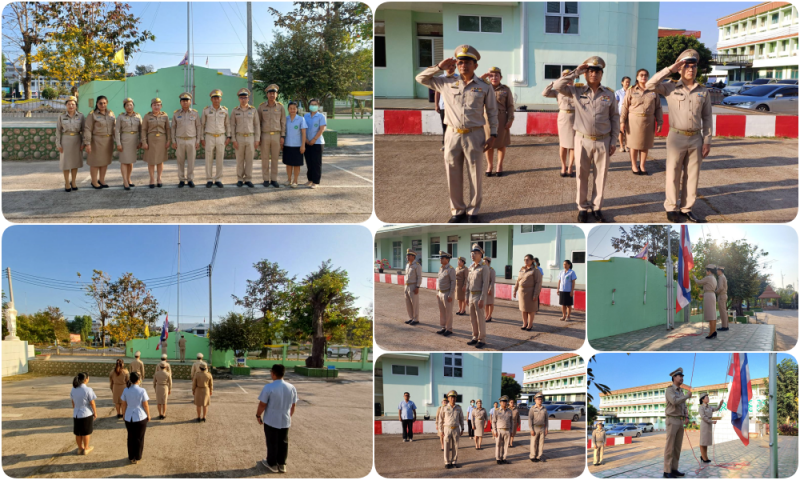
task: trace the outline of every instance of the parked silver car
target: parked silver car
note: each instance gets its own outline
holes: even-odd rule
[[[635,426],[625,426],[621,427],[607,431],[606,434],[608,436],[633,437],[640,437],[642,434],[641,430]]]
[[[722,103],[724,105],[764,112],[787,113],[796,115],[798,112],[798,86],[790,85],[771,84],[767,85],[761,85],[732,96],[725,98]]]
[[[564,405],[552,404],[546,406],[547,411],[549,419],[563,419],[570,420],[574,422],[578,421],[580,417],[579,414],[579,410],[574,407],[570,405]]]
[[[723,88],[723,93],[726,97],[732,95],[738,94],[742,88],[745,84],[745,82],[732,82]]]
[[[643,423],[639,423],[637,426],[641,429],[643,433],[649,432],[653,432],[654,430],[654,423],[644,422]]]

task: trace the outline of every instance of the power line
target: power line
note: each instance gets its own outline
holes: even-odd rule
[[[233,25],[228,15],[223,6],[225,2],[217,2],[221,5],[222,10],[226,17],[237,39],[243,48],[247,49],[246,48],[244,44],[239,37],[235,27]]]
[[[221,230],[221,226],[219,224],[217,227],[215,240],[213,250],[212,256],[210,264],[210,270],[213,270],[214,266],[219,243],[219,239]]]

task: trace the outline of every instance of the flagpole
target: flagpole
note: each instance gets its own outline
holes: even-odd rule
[[[180,248],[181,244],[180,240],[181,230],[180,224],[178,227],[178,245],[177,278],[177,318],[177,324],[176,332],[179,328],[180,324]],[[176,341],[176,359],[178,359],[177,343]]]
[[[778,478],[778,455],[777,432],[777,353],[769,353],[769,436],[770,458],[770,470],[772,478]]]
[[[674,327],[674,305],[671,310],[672,290],[672,284],[673,278],[672,271],[673,269],[671,255],[671,227],[667,226],[667,262],[666,269],[667,283],[666,281],[667,293],[666,298],[667,306],[666,310],[667,314],[667,331]]]

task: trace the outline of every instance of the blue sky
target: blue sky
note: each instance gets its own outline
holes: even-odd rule
[[[542,353],[502,353],[502,372],[507,373],[511,373],[516,375],[515,379],[522,385],[523,371],[523,367],[536,362],[559,355],[561,353],[555,352],[546,352]]]
[[[614,390],[671,381],[669,374],[679,367],[683,368],[685,376],[684,381],[687,385],[700,386],[727,383],[731,380],[726,370],[732,355],[728,353],[647,353],[608,353],[595,355],[596,361],[587,365],[592,369],[596,382],[606,385]],[[768,353],[747,353],[751,379],[767,377],[769,373]],[[599,392],[593,384],[589,389],[594,398],[593,404],[599,405]],[[778,353],[777,358],[778,363],[787,358],[797,361],[791,355]]]
[[[716,45],[718,38],[718,28],[716,23],[717,19],[758,4],[762,2],[660,2],[659,27],[682,28],[688,30],[699,30],[701,34],[700,41],[706,45],[712,52],[716,52]]]
[[[86,297],[80,293],[39,287],[14,280],[14,271],[67,281],[78,279],[75,272],[81,272],[83,280],[90,280],[93,268],[108,271],[112,280],[129,271],[139,279],[149,279],[177,273],[177,226],[11,226],[4,231],[2,246],[2,268],[11,267],[16,309],[21,313],[31,313],[51,305],[59,307],[68,318],[85,314]],[[335,266],[345,268],[350,273],[350,291],[358,297],[357,306],[363,308],[371,305],[373,297],[372,237],[368,229],[361,226],[223,226],[213,276],[213,310],[215,318],[232,310],[243,311],[234,306],[231,294],[244,295],[247,279],[257,279],[252,265],[263,258],[276,263],[300,280],[329,258]],[[210,262],[217,226],[181,226],[181,272],[205,266]],[[181,284],[181,324],[208,321],[208,279]],[[154,289],[154,294],[173,322],[177,321],[177,286]],[[7,291],[8,285],[4,279],[3,290]]]
[[[755,243],[770,254],[762,259],[762,267],[765,272],[771,275],[771,280],[775,286],[780,287],[783,281],[784,286],[793,285],[798,288],[798,241],[797,234],[793,228],[783,225],[747,225],[706,224],[702,225],[689,225],[689,236],[693,244],[701,237],[708,237],[733,241],[737,239],[746,239],[750,244]],[[599,260],[613,256],[630,257],[631,253],[615,253],[611,245],[611,238],[620,236],[620,225],[608,225],[593,228],[587,238],[587,250],[589,254],[589,260]],[[679,226],[672,226],[674,230],[679,232]]]

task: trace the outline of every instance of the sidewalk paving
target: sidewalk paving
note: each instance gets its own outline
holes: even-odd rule
[[[717,338],[709,340],[705,339],[708,334],[708,327],[706,322],[701,322],[686,324],[676,322],[674,330],[667,331],[665,325],[650,327],[623,334],[616,335],[590,340],[591,347],[601,351],[695,351],[772,351],[775,346],[775,326],[758,324],[729,324],[730,331],[717,333]]]

